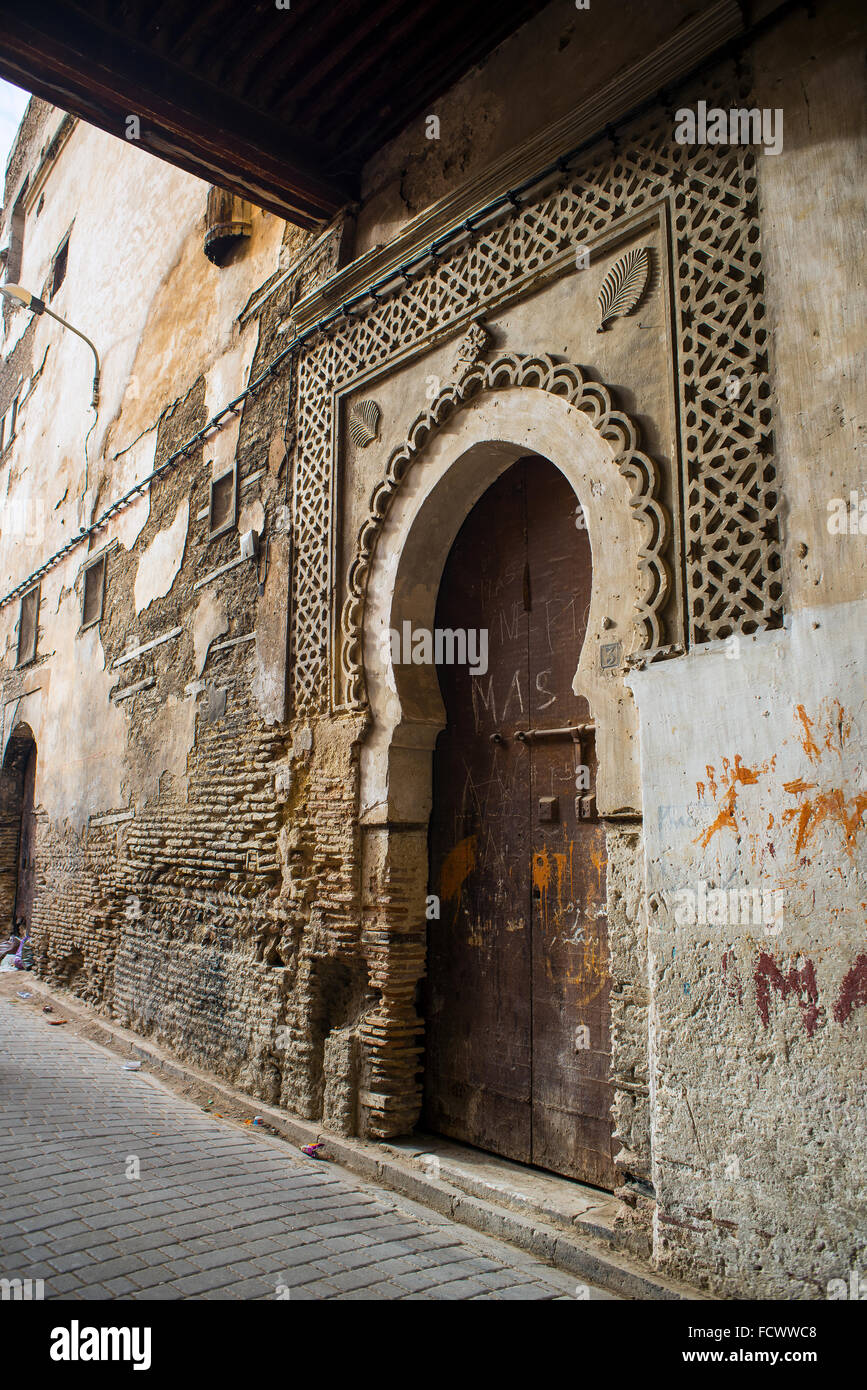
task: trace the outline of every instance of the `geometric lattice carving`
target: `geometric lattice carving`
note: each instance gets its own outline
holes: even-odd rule
[[[696,642],[779,624],[782,618],[779,537],[767,339],[757,217],[756,157],[752,151],[735,147],[721,156],[719,151],[704,151],[693,157],[690,178],[678,182],[673,198],[677,261],[680,357],[683,385],[680,405],[684,448],[687,577],[692,639]],[[716,217],[707,220],[702,191],[711,184],[716,192]]]
[[[352,389],[352,383],[459,331],[464,323],[539,286],[540,279],[574,271],[576,245],[596,243],[630,219],[668,203],[674,258],[673,310],[679,396],[680,459],[688,633],[692,643],[779,624],[782,617],[776,483],[754,154],[748,146],[689,146],[675,143],[673,114],[659,108],[618,131],[618,146],[605,138],[580,155],[580,167],[566,169],[557,183],[531,194],[451,250],[445,248],[401,287],[383,294],[305,344],[298,358],[299,407],[295,485],[296,562],[294,600],[296,706],[321,710],[328,700],[335,478],[334,396]],[[735,78],[714,93],[707,78],[694,96],[724,107],[740,104]],[[689,94],[679,92],[678,104],[690,104]]]
[[[585,380],[577,365],[556,362],[550,357],[505,353],[489,363],[466,364],[458,379],[447,384],[411,425],[406,440],[389,455],[384,477],[372,494],[368,518],[360,529],[341,619],[341,660],[350,706],[361,707],[365,700],[362,647],[362,628],[365,593],[375,545],[393,500],[419,453],[432,434],[458,410],[485,391],[502,391],[517,387],[534,388],[560,396],[588,415],[596,430],[613,445],[617,467],[630,483],[632,511],[643,532],[639,555],[642,586],[636,612],[641,634],[640,651],[662,645],[660,613],[668,594],[669,582],[664,556],[668,535],[667,516],[657,497],[658,473],[653,461],[638,448],[638,432],[632,420],[614,408],[605,386]]]

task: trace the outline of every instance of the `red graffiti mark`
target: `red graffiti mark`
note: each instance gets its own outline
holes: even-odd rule
[[[833,1008],[833,1017],[841,1024],[845,1023],[854,1009],[867,1005],[867,955],[858,956],[855,962],[842,981],[838,997]]]
[[[796,994],[807,1034],[812,1037],[819,1019],[818,992],[813,962],[808,959],[802,969],[792,966],[785,975],[767,952],[760,952],[754,976],[756,991],[756,1004],[763,1026],[767,1027],[769,1023],[771,986],[784,998],[791,993]]]

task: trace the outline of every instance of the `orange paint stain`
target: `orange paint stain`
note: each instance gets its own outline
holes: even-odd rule
[[[548,920],[548,897],[552,879],[552,871],[551,860],[546,848],[532,854],[532,879],[533,885],[540,895],[542,917],[546,925]]]
[[[790,794],[798,794],[816,786],[817,784],[813,782],[806,783],[801,777],[792,781],[784,783],[783,787],[786,792]]]
[[[798,738],[806,755],[813,761],[818,761],[820,755],[820,750],[812,735],[814,723],[808,716],[803,705],[799,704],[796,708],[796,719],[800,720],[804,734]]]
[[[552,870],[550,857],[547,849],[533,853],[532,870],[533,885],[542,892],[547,893],[552,881]]]
[[[598,886],[601,890],[602,884],[602,872],[606,865],[606,857],[604,852],[590,851],[590,858],[597,872],[597,880]]]
[[[713,822],[694,842],[699,843],[706,848],[713,836],[721,830],[728,828],[738,835],[739,831],[736,815],[737,799],[740,786],[757,784],[760,774],[768,770],[768,764],[763,764],[761,768],[754,769],[744,765],[741,755],[736,755],[733,764],[726,758],[723,759],[723,774],[720,780],[729,784],[722,803]],[[715,795],[717,790],[713,765],[706,768],[710,785]]]
[[[693,841],[700,843],[702,847],[706,847],[715,833],[727,827],[737,833],[738,827],[734,812],[736,797],[736,788],[731,788],[727,796],[725,803],[714,820],[704,833]]]
[[[477,837],[473,834],[457,843],[443,861],[440,876],[440,896],[448,901],[458,897],[468,876],[476,866],[476,853]]]
[[[783,822],[795,821],[795,855],[801,853],[807,846],[821,825],[827,822],[837,825],[843,831],[844,847],[850,858],[854,858],[857,833],[862,827],[862,819],[867,807],[867,793],[861,793],[846,800],[842,789],[834,788],[806,800],[798,807],[790,808],[783,813]]]

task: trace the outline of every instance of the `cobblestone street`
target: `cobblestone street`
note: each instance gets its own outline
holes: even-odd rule
[[[207,1115],[142,1072],[125,1072],[122,1059],[57,1026],[23,1003],[0,998],[0,1278],[42,1280],[47,1299],[236,1299],[574,1299],[575,1280],[506,1245],[476,1234],[415,1204],[373,1187],[330,1164],[307,1159],[285,1143]],[[589,1297],[607,1299],[613,1295],[591,1288]]]

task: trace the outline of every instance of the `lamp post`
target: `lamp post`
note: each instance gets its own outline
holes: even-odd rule
[[[92,407],[98,409],[99,398],[100,366],[98,354],[93,342],[79,330],[48,308],[43,300],[34,295],[22,286],[14,284],[0,285],[0,294],[21,304],[35,314],[47,314],[82,339],[89,347],[93,353],[95,361],[93,384]]]

